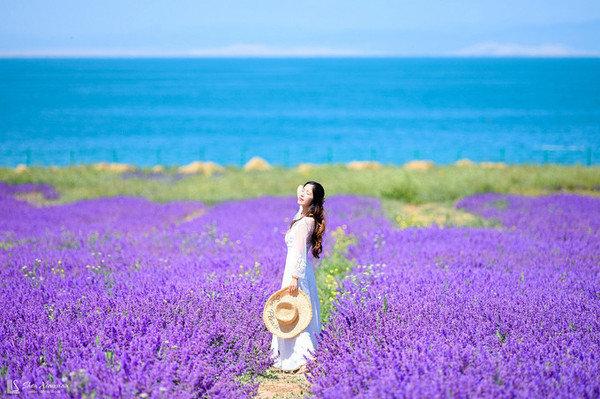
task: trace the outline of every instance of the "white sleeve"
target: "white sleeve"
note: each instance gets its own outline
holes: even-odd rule
[[[305,218],[296,223],[299,223],[294,245],[295,252],[294,259],[295,261],[292,275],[300,278],[304,278],[306,269],[307,261],[308,238],[312,231],[314,224],[314,218]]]

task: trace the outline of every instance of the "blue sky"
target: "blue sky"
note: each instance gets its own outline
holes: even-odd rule
[[[158,1],[12,0],[0,0],[0,56],[68,55],[83,56],[123,55],[156,56],[343,56],[347,55],[420,56],[515,56],[600,56],[600,1],[596,0],[515,0],[399,1],[311,0],[299,1],[277,0]]]

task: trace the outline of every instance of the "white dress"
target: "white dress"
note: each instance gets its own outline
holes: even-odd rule
[[[280,338],[273,334],[271,345],[273,352],[272,358],[275,362],[274,367],[284,370],[293,370],[306,363],[308,359],[314,359],[309,350],[314,352],[318,344],[318,337],[321,331],[321,315],[316,280],[312,266],[307,256],[310,244],[310,238],[314,229],[314,219],[310,217],[304,217],[294,224],[290,232],[286,233],[285,240],[287,247],[287,254],[281,288],[290,286],[293,275],[298,276],[298,288],[308,296],[312,307],[312,318],[307,328],[294,337],[286,339]],[[301,217],[302,205],[294,217],[294,221]]]

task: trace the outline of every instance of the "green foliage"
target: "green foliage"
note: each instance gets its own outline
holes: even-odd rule
[[[345,226],[341,226],[331,234],[336,240],[331,253],[326,253],[320,265],[315,272],[319,298],[321,302],[321,323],[328,323],[332,308],[337,296],[341,294],[340,282],[356,263],[352,260],[347,259],[348,247],[356,242],[356,238],[352,235],[345,232]]]
[[[451,202],[442,202],[422,204],[418,205],[408,204],[403,201],[392,199],[382,199],[382,208],[387,218],[393,221],[397,228],[401,228],[428,227],[433,225],[449,227],[459,226],[478,227],[494,227],[495,223],[493,220],[483,218],[478,215],[456,208],[455,201]]]
[[[395,184],[395,185],[388,189],[384,188],[381,197],[388,199],[400,200],[409,203],[413,203],[417,202],[419,192],[416,184],[412,181],[410,177],[406,177],[400,182]]]
[[[268,171],[246,171],[229,165],[224,171],[208,175],[201,174],[178,175],[176,168],[169,168],[161,175],[149,178],[150,168],[139,169],[139,177],[125,173],[95,170],[90,166],[74,166],[53,170],[36,165],[20,173],[11,168],[0,168],[0,180],[11,184],[40,182],[53,185],[61,194],[58,204],[84,199],[123,195],[144,197],[157,202],[166,202],[176,200],[199,200],[209,205],[227,200],[271,196],[286,196],[295,195],[295,187],[300,183],[310,180],[317,180],[325,187],[327,196],[339,194],[352,194],[372,196],[414,204],[423,204],[436,202],[451,202],[468,195],[484,192],[527,194],[542,194],[564,190],[591,193],[598,193],[600,188],[600,167],[546,165],[542,166],[522,165],[493,169],[474,167],[440,166],[427,171],[416,171],[394,166],[386,166],[378,170],[351,170],[342,164],[318,165],[308,172],[301,172],[294,168],[276,167]]]

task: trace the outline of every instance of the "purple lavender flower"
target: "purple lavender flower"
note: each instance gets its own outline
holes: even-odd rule
[[[0,189],[0,289],[2,325],[0,385],[5,390],[9,381],[65,384],[60,396],[131,396],[145,393],[157,397],[253,397],[257,391],[256,375],[273,365],[269,358],[270,335],[261,321],[266,298],[280,286],[285,256],[284,233],[297,207],[293,198],[267,197],[238,201],[228,201],[209,207],[193,200],[159,204],[141,198],[115,197],[37,208],[13,198],[16,193],[47,189],[1,184]],[[333,232],[341,225],[358,239],[347,256],[359,263],[341,283],[343,293],[338,295],[330,321],[324,326],[309,378],[316,397],[598,397],[600,393],[600,217],[600,199],[565,194],[534,198],[489,194],[463,198],[457,207],[499,220],[499,228],[414,228],[398,230],[383,215],[378,199],[353,196],[337,196],[327,199],[327,234],[324,241],[324,255],[333,249]]]

